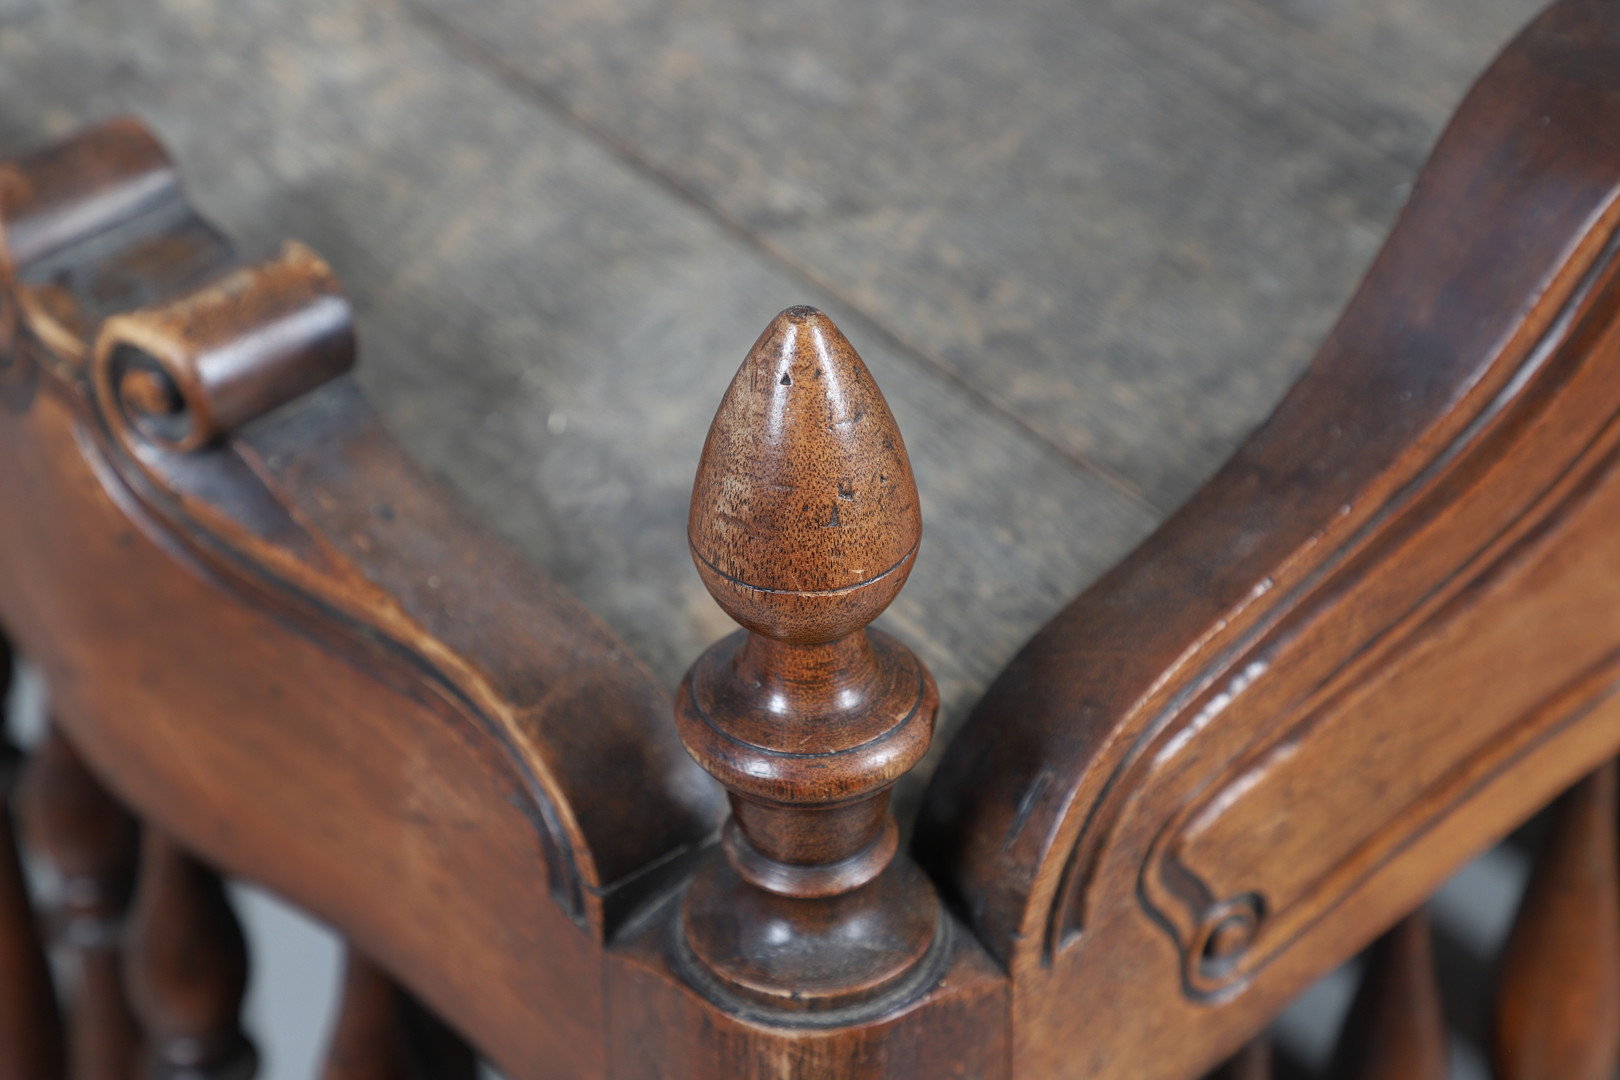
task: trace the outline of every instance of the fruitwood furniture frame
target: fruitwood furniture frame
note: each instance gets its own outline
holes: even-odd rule
[[[247,1077],[254,1051],[236,1023],[246,961],[216,870],[266,883],[345,933],[352,961],[328,1077],[466,1075],[471,1057],[408,1001],[418,999],[517,1080],[534,1077],[1194,1077],[1240,1049],[1300,990],[1387,930],[1352,1022],[1347,1076],[1436,1076],[1444,1057],[1421,918],[1401,920],[1463,862],[1588,774],[1561,802],[1503,969],[1496,1053],[1504,1077],[1613,1075],[1620,982],[1614,759],[1620,734],[1620,2],[1561,0],[1504,53],[1458,111],[1367,279],[1308,373],[1227,466],[1145,544],[1044,628],[995,682],[935,774],[909,851],[887,809],[888,788],[928,747],[937,699],[929,673],[901,642],[865,628],[903,586],[921,537],[916,493],[901,436],[860,356],[819,311],[791,308],[767,327],[721,405],[698,471],[690,531],[694,560],[716,599],[747,628],[699,658],[673,704],[601,624],[480,527],[396,448],[345,374],[355,357],[348,305],[321,259],[298,245],[248,265],[186,203],[168,159],[138,123],[121,119],[0,169],[0,617],[15,648],[44,674],[55,725],[27,768],[19,802],[30,839],[63,879],[57,925],[80,970],[66,1040],[13,853],[0,842],[0,1078],[72,1075],[125,1077],[136,1054],[160,1077]],[[1258,1043],[1230,1063],[1231,1075],[1262,1075]]]

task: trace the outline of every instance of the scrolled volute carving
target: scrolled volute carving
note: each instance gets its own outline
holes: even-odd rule
[[[106,321],[96,342],[93,364],[98,396],[108,420],[126,439],[131,435],[170,451],[193,451],[351,369],[355,352],[351,308],[329,266],[308,247],[290,241],[273,260],[239,268],[206,286],[170,302],[116,315]]]

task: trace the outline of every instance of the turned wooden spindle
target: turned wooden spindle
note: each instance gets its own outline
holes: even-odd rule
[[[388,975],[362,954],[350,947],[347,952],[341,1000],[321,1080],[412,1080],[413,1074],[400,992]]]
[[[1611,1080],[1620,1064],[1620,855],[1617,851],[1617,769],[1612,760],[1567,791],[1553,806],[1548,834],[1536,862],[1501,963],[1493,1037],[1496,1074],[1500,1080]]]
[[[796,307],[779,314],[756,343],[727,391],[709,432],[695,483],[688,528],[692,555],[708,591],[746,631],[724,639],[699,657],[676,694],[680,736],[691,755],[729,790],[733,814],[724,826],[720,857],[700,868],[684,898],[681,939],[693,978],[729,1004],[802,1013],[885,1007],[924,986],[943,947],[944,924],[933,888],[906,855],[897,855],[897,826],[888,806],[890,787],[927,751],[939,699],[932,677],[908,647],[867,625],[896,597],[914,564],[921,532],[917,492],[900,432],[868,369],[830,319],[813,308]]]
[[[12,674],[12,661],[8,646],[0,640],[0,1080],[56,1080],[63,1075],[64,1055],[62,1029],[54,987],[17,850],[10,798],[22,768],[23,755],[7,740],[5,708]]]
[[[69,1073],[76,1080],[128,1080],[140,1037],[123,989],[122,931],[133,887],[138,851],[138,830],[134,819],[89,771],[65,735],[54,725],[33,756],[21,792],[31,846],[55,868],[61,886],[55,931],[74,952],[78,967],[78,979],[69,1014]]]
[[[257,1052],[240,1027],[239,1014],[247,983],[248,964],[245,939],[218,875],[186,854],[167,836],[149,825],[143,830],[139,884],[130,926],[126,982],[146,1039],[147,1071],[152,1080],[248,1080],[257,1070]]]
[[[321,1080],[474,1080],[478,1073],[476,1057],[464,1041],[412,998],[381,967],[351,946],[347,952],[342,996]]]
[[[1235,1055],[1209,1075],[1205,1080],[1272,1080],[1272,1050],[1270,1040],[1262,1036],[1248,1043]]]
[[[1435,971],[1428,917],[1420,910],[1408,916],[1376,942],[1366,956],[1367,963],[1358,992],[1339,1039],[1333,1071],[1334,1080],[1445,1080],[1449,1073],[1446,1026]]]

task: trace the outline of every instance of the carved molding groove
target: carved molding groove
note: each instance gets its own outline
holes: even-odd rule
[[[1176,944],[1189,997],[1219,1001],[1283,951],[1362,883],[1489,783],[1620,690],[1620,622],[1606,615],[1620,600],[1589,585],[1605,576],[1590,556],[1560,556],[1560,546],[1582,553],[1580,534],[1600,534],[1613,509],[1620,450],[1620,407],[1611,373],[1620,362],[1620,280],[1611,207],[1600,254],[1518,368],[1414,478],[1402,485],[1290,587],[1256,596],[1251,626],[1199,673],[1189,673],[1113,774],[1072,850],[1050,917],[1047,956],[1056,957],[1080,938],[1099,869],[1114,857],[1125,818],[1160,821],[1140,862],[1137,895],[1143,910]],[[1593,628],[1586,651],[1561,644],[1546,657],[1527,657],[1516,643],[1491,638],[1491,619],[1511,625],[1549,613]],[[1425,700],[1422,687],[1462,676],[1471,664],[1479,671],[1529,664],[1536,677],[1516,680],[1514,695]],[[1306,798],[1314,809],[1308,823],[1295,826],[1286,807]]]
[[[495,716],[516,707],[461,657],[436,643],[432,632],[302,518],[293,495],[278,484],[278,465],[256,451],[254,421],[286,406],[318,416],[320,404],[307,396],[348,371],[355,354],[351,311],[330,268],[312,250],[292,242],[267,261],[241,265],[223,237],[190,207],[165,152],[138,121],[111,121],[58,146],[0,166],[0,405],[17,414],[29,411],[42,391],[88,414],[79,428],[79,451],[124,512],[200,573],[251,604],[289,616],[338,654],[387,657],[402,685],[420,684],[499,741],[532,801],[525,809],[538,833],[554,898],[575,923],[586,925],[596,871],[580,864],[577,830],[552,797],[548,767]]]

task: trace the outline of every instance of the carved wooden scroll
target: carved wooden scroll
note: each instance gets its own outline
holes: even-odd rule
[[[1015,979],[1016,1072],[1095,1078],[1132,1075],[1123,1042],[1154,1044],[1165,1077],[1205,1068],[1210,1039],[1234,1047],[1316,974],[1341,961],[1425,897],[1450,871],[1620,746],[1620,569],[1613,540],[1620,517],[1620,280],[1616,228],[1620,165],[1620,8],[1600,0],[1564,0],[1533,25],[1479,82],[1439,144],[1389,242],[1311,370],[1221,474],[1142,547],[1045,628],[998,680],[935,774],[918,844]]]
[[[1308,375],[1222,473],[1153,538],[1043,630],[995,684],[935,775],[914,847],[931,883],[901,848],[886,792],[928,745],[936,700],[928,673],[901,643],[864,629],[901,586],[917,551],[919,520],[904,451],[868,370],[820,312],[790,308],[762,337],[721,409],[700,474],[690,537],[700,574],[747,630],[697,662],[678,703],[680,739],[731,790],[733,818],[721,836],[722,794],[683,751],[665,695],[600,624],[487,534],[397,451],[345,375],[355,356],[350,307],[325,263],[298,244],[247,264],[188,206],[164,153],[128,119],[0,169],[0,621],[47,678],[62,729],[114,794],[151,824],[131,974],[157,1072],[237,1077],[251,1068],[233,948],[215,949],[193,986],[175,912],[235,943],[214,869],[263,881],[348,933],[354,949],[451,1021],[513,1077],[693,1078],[721,1076],[1192,1078],[1239,1050],[1293,994],[1409,913],[1455,866],[1620,750],[1620,111],[1620,7],[1611,0],[1562,0],[1507,51],[1458,113],[1361,291]],[[9,845],[0,848],[0,966],[41,969]],[[1613,851],[1612,773],[1576,794],[1560,852]],[[360,972],[338,1047],[388,1037],[389,981]],[[1563,1038],[1558,1024],[1503,997],[1522,1021],[1500,1051],[1506,1067]],[[1421,941],[1396,932],[1390,969],[1418,1001]],[[1520,935],[1547,940],[1549,901],[1528,904]],[[1613,861],[1583,895],[1613,906]],[[1255,1042],[1233,1073],[1263,1076],[1267,1055]],[[1562,856],[1537,881],[1578,879]],[[1581,984],[1610,994],[1613,964]]]
[[[337,926],[516,1076],[599,1075],[605,1070],[602,958],[607,938],[637,899],[657,889],[718,825],[721,797],[675,740],[666,695],[598,622],[487,533],[398,451],[343,373],[355,356],[348,304],[322,260],[296,243],[265,261],[244,264],[185,201],[167,158],[137,122],[119,119],[55,148],[0,166],[0,620],[47,679],[61,726],[123,801],[210,865],[266,883]]]

